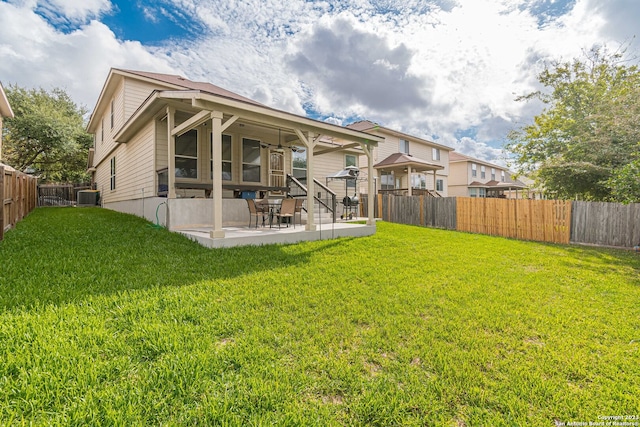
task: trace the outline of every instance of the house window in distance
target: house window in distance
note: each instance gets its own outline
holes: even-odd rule
[[[472,197],[477,197],[477,189],[475,188],[469,188],[469,196]]]
[[[479,191],[479,197],[484,198],[486,197],[486,189],[484,188],[480,188],[478,189]]]
[[[435,161],[440,161],[440,149],[438,148],[432,148],[432,159]]]
[[[198,133],[195,129],[187,132],[177,137],[175,143],[175,176],[179,178],[198,179]]]
[[[395,188],[394,185],[394,177],[392,173],[390,172],[383,172],[385,171],[381,172],[381,189],[384,190],[392,190]]]
[[[491,168],[491,180],[495,181],[496,179],[496,172],[495,168]]]
[[[472,173],[472,177],[477,177],[477,164],[473,163],[471,165]],[[472,197],[474,197],[473,195]]]
[[[297,146],[298,150],[292,152],[292,170],[293,176],[301,182],[301,183],[306,184],[307,174],[307,163],[306,152],[301,152],[302,148]]]
[[[115,191],[116,187],[116,160],[114,156],[110,161],[110,189]]]
[[[230,135],[222,134],[222,179],[226,181],[232,181],[232,139]],[[212,155],[213,148],[212,143],[213,145],[212,139],[214,135],[210,134],[210,174],[211,180],[213,177],[213,168],[214,170]]]
[[[441,179],[437,179],[436,182],[436,191],[442,192],[443,190],[443,180]]]
[[[243,138],[242,143],[242,180],[245,182],[261,182],[261,152],[260,141],[246,138]]]
[[[357,168],[357,159],[355,155],[348,154],[346,155],[345,156],[345,167],[356,166]]]
[[[114,126],[114,102],[112,99],[110,106],[110,124],[112,130]]]
[[[400,139],[399,142],[399,151],[400,153],[409,154],[409,142],[408,140]]]
[[[505,182],[505,171],[501,171],[501,181],[504,182]]]
[[[481,166],[481,179],[485,179],[486,177],[486,171],[485,166]]]

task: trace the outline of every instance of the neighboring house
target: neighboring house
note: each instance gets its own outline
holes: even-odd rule
[[[318,206],[314,198],[321,189],[312,178],[324,183],[326,174],[340,170],[345,166],[346,154],[370,153],[383,138],[378,136],[277,110],[208,83],[190,81],[180,76],[118,69],[111,69],[87,126],[88,132],[94,135],[94,146],[89,153],[89,168],[104,207],[143,216],[154,221],[158,212],[170,230],[199,226],[211,228],[210,238],[224,238],[223,226],[248,224],[247,202],[239,198],[272,194],[286,196],[291,180],[288,175],[300,178],[309,189],[305,196],[307,215],[306,230],[315,231],[314,213]],[[373,209],[371,205],[368,223],[374,225]],[[166,203],[168,214],[166,218],[160,206]]]
[[[381,193],[391,193],[399,195],[418,195],[441,196],[446,197],[448,193],[449,155],[453,149],[447,146],[406,134],[377,124],[369,121],[361,121],[346,126],[349,128],[384,137],[384,141],[373,149],[373,167],[375,171],[376,190]],[[360,164],[366,164],[367,158],[363,155],[360,160]]]
[[[9,103],[1,83],[0,84],[0,162],[2,162],[2,156],[3,120],[5,117],[12,118],[14,117],[14,114]]]
[[[524,198],[526,194],[527,185],[520,181],[512,178],[510,171],[503,167],[468,156],[453,152],[449,156],[449,196],[476,197],[519,198]]]

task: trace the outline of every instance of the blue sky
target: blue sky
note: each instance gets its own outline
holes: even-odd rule
[[[536,76],[549,61],[572,59],[593,46],[606,45],[614,49],[624,43],[637,53],[636,31],[640,13],[639,0],[295,0],[59,0],[0,0],[0,80],[5,85],[16,83],[24,87],[65,88],[77,103],[93,108],[110,67],[180,74],[194,80],[208,81],[276,108],[340,124],[366,118],[386,126],[448,145],[465,154],[501,163],[502,145],[508,132],[529,122],[542,106],[515,102],[516,96],[539,89]]]

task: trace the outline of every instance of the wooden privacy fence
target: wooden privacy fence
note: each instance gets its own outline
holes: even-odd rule
[[[625,247],[629,248],[640,244],[640,203],[625,205],[615,203],[593,202],[576,202],[572,202],[573,208],[573,218],[571,230],[571,241],[575,243],[589,244],[602,246]]]
[[[37,178],[14,170],[14,169],[0,163],[0,242],[4,237],[4,232],[10,228],[14,227],[16,223],[22,219],[32,211],[36,207],[37,197]]]
[[[456,199],[452,197],[450,198],[439,198],[427,196],[397,196],[389,194],[377,194],[374,200],[374,216],[390,222],[456,230]],[[360,216],[367,217],[368,215],[367,195],[363,193],[360,197]]]
[[[457,230],[518,239],[567,244],[570,242],[571,220],[571,201],[513,199],[485,198],[457,198]]]

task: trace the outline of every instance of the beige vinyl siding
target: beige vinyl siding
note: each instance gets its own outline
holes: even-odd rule
[[[96,142],[95,146],[94,163],[96,166],[105,161],[105,156],[110,158],[109,154],[116,146],[113,137],[124,123],[122,118],[123,112],[123,85],[121,82],[115,90],[113,98],[106,100],[107,105],[104,109],[103,115],[100,118],[99,125],[94,136]],[[114,127],[111,129],[111,103],[112,99],[114,110]],[[100,140],[103,135],[103,141]]]
[[[149,96],[154,90],[162,90],[163,86],[159,84],[153,84],[146,82],[125,78],[124,87],[125,101],[123,105],[124,109],[124,113],[123,115],[124,121],[128,120],[131,116]]]
[[[103,201],[107,203],[141,198],[144,192],[145,197],[155,195],[155,178],[153,148],[154,125],[152,121],[141,130],[139,134],[126,144],[121,144],[98,168],[96,172],[96,179]],[[116,159],[116,190],[110,190],[110,160],[114,155]]]

